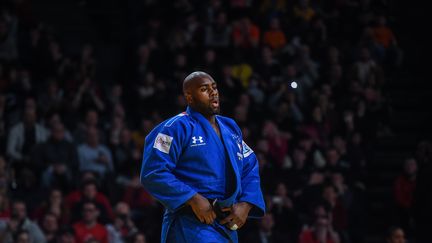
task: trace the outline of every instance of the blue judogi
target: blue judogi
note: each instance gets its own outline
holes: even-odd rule
[[[146,137],[141,174],[141,181],[145,188],[166,207],[163,220],[161,242],[230,242],[237,242],[237,233],[228,229],[216,222],[212,225],[203,224],[191,214],[180,214],[178,210],[183,207],[185,202],[198,193],[209,199],[217,199],[221,207],[228,207],[238,202],[248,202],[254,205],[248,216],[253,217],[261,217],[264,213],[264,202],[261,190],[258,169],[258,162],[255,155],[242,139],[241,131],[232,119],[217,115],[216,120],[220,129],[221,139],[217,134],[207,119],[199,113],[188,107],[186,111],[163,122],[159,125]]]

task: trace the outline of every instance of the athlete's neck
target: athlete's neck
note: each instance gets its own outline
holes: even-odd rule
[[[208,116],[204,115],[204,116],[212,125],[216,125],[216,122],[215,115],[212,115]]]

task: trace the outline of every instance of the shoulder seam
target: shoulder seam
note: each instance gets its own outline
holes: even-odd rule
[[[180,118],[184,116],[185,116],[189,115],[185,112],[183,112],[171,118],[165,123],[164,127],[169,127],[173,125],[174,123],[175,122]]]

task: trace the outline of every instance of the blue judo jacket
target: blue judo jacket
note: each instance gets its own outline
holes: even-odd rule
[[[243,141],[240,129],[232,119],[217,115],[216,120],[220,129],[221,139],[216,133],[207,119],[198,112],[189,107],[186,111],[163,122],[153,129],[145,139],[143,159],[141,174],[141,182],[152,195],[166,207],[162,228],[161,242],[166,242],[172,223],[176,220],[184,222],[176,230],[183,231],[183,239],[174,242],[205,242],[197,238],[217,238],[221,231],[205,230],[198,234],[201,228],[212,227],[221,227],[234,243],[237,238],[236,232],[228,230],[216,222],[211,226],[205,225],[193,217],[185,220],[180,217],[188,217],[177,213],[191,197],[198,193],[209,199],[217,199],[221,207],[228,207],[237,202],[248,202],[254,206],[248,215],[252,217],[261,217],[264,213],[265,208],[259,180],[258,162],[252,149]]]

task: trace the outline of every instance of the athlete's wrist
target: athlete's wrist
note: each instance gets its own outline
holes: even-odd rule
[[[186,205],[192,206],[190,205],[195,204],[196,204],[202,196],[198,193],[197,193],[191,197],[187,202],[186,200]]]
[[[249,211],[253,208],[253,205],[247,202],[239,202],[238,205],[242,207],[243,207]]]

